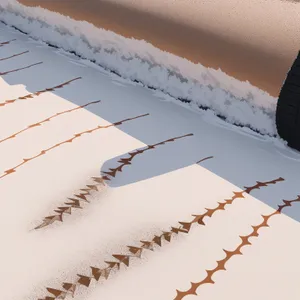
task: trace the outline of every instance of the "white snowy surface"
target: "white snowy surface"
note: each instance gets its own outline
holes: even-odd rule
[[[175,299],[176,290],[187,290],[192,282],[198,282],[206,277],[205,270],[214,268],[225,255],[222,249],[234,250],[240,242],[239,236],[251,233],[252,226],[262,222],[261,215],[272,213],[283,200],[295,199],[299,193],[300,154],[288,148],[277,139],[262,136],[229,124],[204,111],[191,111],[174,104],[164,95],[118,77],[77,57],[35,41],[11,28],[0,24],[0,42],[13,41],[0,47],[0,59],[26,51],[30,52],[0,62],[0,73],[42,62],[42,64],[1,76],[0,81],[0,103],[60,84],[77,77],[83,77],[62,88],[0,107],[0,140],[52,115],[97,100],[102,102],[60,116],[0,143],[0,177],[25,159],[37,155],[43,150],[73,137],[76,133],[143,114],[149,115],[123,124],[84,135],[70,143],[64,144],[17,168],[16,172],[0,179],[1,204],[0,219],[1,252],[0,259],[0,299],[11,300],[28,299],[43,299],[47,294],[46,287],[61,289],[61,283],[75,281],[77,274],[90,274],[90,266],[104,267],[107,260],[113,260],[111,254],[128,254],[127,245],[140,246],[139,240],[148,240],[182,221],[191,221],[191,215],[205,212],[205,208],[213,208],[247,186],[252,186],[258,181],[270,181],[281,176],[286,180],[255,191],[204,220],[207,226],[195,225],[189,234],[180,234],[172,241],[143,254],[141,259],[133,259],[128,269],[124,266],[107,280],[78,289],[73,299],[102,300],[154,300]],[[217,272],[213,277],[215,284],[201,286],[197,291],[199,296],[188,295],[185,300],[253,299],[298,300],[300,295],[300,242],[300,204],[296,203],[268,221],[270,227],[259,229],[259,236],[250,239],[252,245],[244,247],[241,255],[232,257],[226,265],[226,271]],[[28,11],[12,4],[8,12],[1,12],[0,19],[30,32],[35,37],[54,42],[70,50],[74,47],[87,55],[123,72],[124,77],[143,78],[143,73],[139,60],[123,62],[118,55],[95,54],[91,48],[83,48],[83,41],[93,36],[76,39],[74,22],[57,15],[55,31],[51,31],[49,26],[38,27],[37,10]],[[127,152],[189,133],[194,135],[157,147],[138,156],[115,177],[104,191],[94,194],[82,210],[76,210],[61,223],[57,222],[39,230],[32,229],[94,177],[116,165],[120,156],[128,157]],[[243,106],[244,116],[260,129],[272,134],[273,105],[270,97],[243,83],[230,80],[228,84],[236,87],[235,92],[256,94],[252,100],[240,102],[242,95],[233,100],[231,108]],[[203,70],[203,74],[215,74],[207,82],[213,86],[212,91],[188,80],[187,86],[197,89],[197,100],[221,106],[225,103],[225,95],[212,78],[229,79],[224,74]],[[158,81],[157,85],[162,89],[163,84],[171,88],[177,85],[175,77]],[[112,45],[112,33],[107,33],[107,47],[118,47],[127,41],[121,39]],[[167,67],[157,63],[157,72],[153,72],[153,78],[165,71]],[[40,20],[51,20],[50,13],[41,10]],[[214,157],[199,164],[195,163],[208,155]],[[204,91],[216,100],[208,102]],[[60,34],[68,27],[70,31],[62,38]],[[181,83],[177,93],[186,93]],[[263,114],[259,108],[264,106],[269,114]],[[150,46],[145,44],[145,53],[149,53]],[[82,23],[79,31],[90,25]],[[129,41],[128,50],[136,41]],[[230,119],[234,112],[227,109]],[[31,13],[35,18],[28,20]],[[137,53],[127,53],[132,57]]]
[[[44,41],[68,51],[73,51],[84,58],[94,61],[103,67],[116,72],[124,78],[138,81],[146,86],[152,87],[177,99],[184,99],[190,101],[189,106],[195,109],[202,107],[211,109],[214,113],[224,118],[230,123],[247,127],[264,134],[272,136],[277,134],[274,122],[277,99],[265,92],[253,86],[248,82],[241,82],[218,70],[206,68],[200,64],[194,64],[187,60],[157,49],[147,42],[125,38],[112,32],[97,28],[86,22],[75,21],[59,14],[40,8],[25,7],[14,0],[1,0],[0,5],[0,20],[25,32],[35,39]]]

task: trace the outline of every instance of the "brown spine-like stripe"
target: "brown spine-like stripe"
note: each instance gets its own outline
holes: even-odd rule
[[[86,107],[93,104],[100,103],[101,101],[99,100],[97,101],[90,102],[84,105],[71,109],[60,112],[53,115],[49,117],[34,124],[32,124],[21,130],[7,137],[0,140],[0,144],[1,143],[10,139],[12,139],[25,132],[29,130],[38,126],[40,126],[44,123],[48,122],[57,117],[62,115],[76,111]]]
[[[76,194],[74,194],[72,198],[68,198],[68,202],[65,202],[63,206],[56,208],[55,213],[52,215],[44,218],[43,222],[34,229],[40,229],[44,227],[48,226],[57,221],[59,222],[63,222],[63,215],[67,214],[71,215],[74,208],[75,209],[82,209],[81,202],[89,202],[88,197],[94,191],[98,191],[104,186],[106,181],[110,181],[112,179],[106,175],[102,177],[93,177],[93,184],[87,185],[84,188],[80,189],[83,192]],[[102,172],[106,174],[113,172],[114,178],[118,172],[122,172],[123,167],[126,165],[131,165],[132,160],[135,156],[140,155],[149,150],[152,150],[167,143],[175,142],[177,140],[194,135],[192,133],[184,135],[165,140],[161,142],[147,146],[143,149],[139,149],[135,151],[128,154],[131,157],[127,158],[121,158],[118,162],[119,164],[116,168],[112,169],[108,172]]]
[[[29,53],[29,51],[25,51],[23,52],[9,56],[10,57],[0,58],[0,61],[3,61],[8,60],[12,58],[16,57]]]
[[[71,83],[80,79],[82,79],[82,77],[79,77],[72,79],[63,83],[50,88],[45,88],[47,89],[36,91],[38,92],[28,94],[24,96],[9,100],[4,101],[6,102],[0,103],[0,107],[6,106],[7,105],[12,104],[18,101],[22,101],[31,99],[40,95],[44,93],[55,91],[55,90],[60,89]]]
[[[213,284],[215,283],[212,278],[214,274],[220,271],[225,270],[226,263],[234,256],[239,255],[243,255],[241,251],[243,247],[248,245],[252,245],[249,240],[250,238],[259,236],[259,230],[264,227],[269,227],[268,222],[273,216],[281,214],[283,210],[287,207],[292,206],[293,203],[300,202],[300,195],[296,199],[288,201],[289,200],[283,200],[283,205],[278,205],[278,209],[272,213],[268,215],[262,215],[263,221],[257,225],[251,227],[254,229],[251,233],[245,236],[240,236],[241,240],[240,244],[232,251],[224,250],[225,256],[222,260],[217,261],[217,265],[214,269],[206,270],[207,275],[204,279],[198,282],[191,282],[191,288],[185,291],[181,291],[177,290],[177,294],[174,300],[181,300],[185,297],[189,295],[197,295],[197,289],[201,286],[207,284]]]
[[[28,69],[35,66],[42,64],[44,62],[39,62],[37,63],[36,63],[29,65],[25,67],[15,69],[4,72],[0,72],[0,76],[8,75],[9,74],[23,70]]]
[[[198,161],[197,164],[201,163],[201,162],[214,158],[213,156],[208,156],[210,157],[206,157]]]
[[[119,165],[118,166],[114,168],[110,168],[109,171],[105,171],[101,173],[105,176],[101,177],[105,180],[110,180],[115,177],[118,172],[122,172],[122,170],[126,165],[130,165],[133,159],[137,156],[144,153],[145,152],[154,149],[159,146],[163,145],[167,143],[173,142],[180,139],[191,136],[193,136],[192,132],[188,134],[169,139],[156,144],[149,145],[144,148],[133,151],[128,153],[129,158],[122,158],[118,161]]]
[[[79,133],[77,133],[71,138],[67,140],[61,142],[53,146],[43,150],[38,154],[29,158],[25,158],[22,160],[24,161],[19,164],[5,171],[4,170],[4,174],[0,176],[0,180],[7,176],[12,174],[12,173],[16,172],[17,169],[33,160],[38,158],[55,149],[63,145],[68,143],[72,143],[75,139],[77,139],[83,135],[86,134],[91,133],[98,130],[105,129],[121,125],[125,122],[126,122],[140,118],[148,115],[150,114],[143,114],[145,115],[141,115],[131,118],[125,119],[123,120],[109,125],[103,126],[100,125],[96,127],[89,130],[83,131]]]
[[[119,270],[122,265],[129,267],[130,262],[133,258],[137,258],[141,259],[142,253],[146,250],[154,251],[156,246],[161,247],[163,246],[163,241],[171,242],[172,237],[180,233],[188,234],[190,232],[192,224],[206,225],[203,221],[204,217],[211,217],[217,210],[224,210],[226,205],[232,204],[233,201],[238,198],[243,198],[243,193],[246,193],[246,190],[242,192],[234,192],[234,195],[229,202],[225,202],[220,206],[219,204],[216,208],[210,209],[206,209],[206,213],[199,215],[193,215],[194,219],[189,222],[178,222],[179,225],[176,226],[167,231],[163,231],[161,235],[156,235],[149,241],[142,240],[140,246],[127,246],[130,253],[128,254],[113,254],[112,256],[115,260],[105,262],[108,266],[105,268],[100,268],[93,266],[90,267],[91,271],[90,275],[77,274],[78,278],[74,283],[62,283],[62,289],[47,288],[47,290],[51,295],[38,300],[47,300],[52,299],[47,297],[53,297],[53,300],[58,299],[65,299],[69,295],[74,296],[76,289],[80,286],[90,287],[92,280],[99,281],[102,277],[105,281],[113,270]],[[246,188],[248,192],[273,184],[275,184],[284,180],[282,177],[274,180],[265,182],[258,182],[253,186]]]
[[[2,42],[0,42],[0,47],[7,45],[14,41],[16,41],[16,39],[13,39],[8,41]]]

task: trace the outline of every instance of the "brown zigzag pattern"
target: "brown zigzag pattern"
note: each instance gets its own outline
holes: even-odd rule
[[[140,118],[148,115],[150,114],[143,114],[145,115],[141,115],[131,118],[125,119],[121,121],[104,126],[100,125],[94,128],[89,130],[83,131],[74,135],[74,137],[54,145],[48,148],[43,150],[38,154],[29,158],[23,159],[23,162],[10,169],[6,170],[3,175],[0,176],[0,180],[1,179],[15,172],[16,172],[17,169],[31,161],[40,157],[44,155],[52,150],[61,146],[68,143],[72,143],[75,140],[82,136],[82,135],[94,132],[98,130],[105,129],[121,125],[125,122],[126,122]]]
[[[16,39],[14,39],[4,42],[0,42],[0,47],[5,46],[3,45],[7,45],[14,41],[16,41]]]
[[[0,76],[8,75],[8,74],[16,72],[30,68],[34,66],[42,64],[44,62],[39,62],[37,63],[36,63],[29,65],[25,67],[15,69],[4,72],[0,72]]]
[[[102,172],[107,175],[100,177],[93,177],[93,184],[87,185],[82,189],[80,189],[81,193],[73,195],[73,198],[68,198],[69,202],[65,202],[66,206],[60,206],[54,211],[56,214],[44,218],[43,223],[34,228],[39,229],[48,226],[57,221],[63,222],[63,214],[72,214],[72,209],[82,209],[81,202],[89,202],[88,198],[92,191],[99,191],[104,186],[106,181],[110,181],[118,172],[122,172],[123,167],[127,165],[131,165],[132,160],[135,156],[140,155],[149,150],[152,150],[158,147],[167,143],[175,142],[175,141],[186,137],[193,136],[193,134],[187,134],[180,136],[176,137],[151,145],[146,146],[145,148],[141,149],[128,153],[129,158],[121,158],[118,162],[119,164],[116,168],[112,169],[108,172]],[[213,157],[209,157],[208,159]]]
[[[28,49],[27,51],[22,52],[17,54],[15,54],[11,56],[3,58],[0,59],[0,61],[4,61],[15,57],[23,55],[29,53]]]
[[[149,241],[142,240],[140,246],[127,246],[129,250],[130,254],[116,254],[112,255],[117,261],[104,261],[108,266],[102,269],[92,266],[91,267],[91,275],[87,275],[77,274],[78,278],[76,282],[70,283],[63,283],[62,286],[63,290],[50,288],[46,288],[51,295],[44,298],[40,298],[39,300],[48,300],[65,299],[69,295],[74,296],[76,289],[80,286],[89,287],[92,280],[99,281],[101,277],[106,280],[113,270],[119,270],[122,264],[128,267],[131,259],[133,258],[137,258],[141,259],[141,256],[144,250],[154,251],[156,245],[157,246],[162,247],[162,242],[164,241],[171,242],[172,238],[180,233],[188,234],[190,231],[193,224],[206,225],[202,220],[206,217],[211,217],[217,210],[224,210],[226,205],[232,204],[233,201],[238,198],[244,198],[243,193],[251,192],[256,189],[280,182],[284,180],[282,177],[274,180],[265,182],[258,182],[254,185],[246,188],[243,192],[234,192],[234,196],[229,200],[224,200],[227,202],[221,203],[214,209],[206,209],[206,213],[199,215],[192,215],[195,217],[189,222],[177,222],[180,224],[175,227],[171,227],[170,231],[163,231],[161,235],[156,235]]]
[[[79,110],[93,104],[99,103],[102,101],[100,100],[96,101],[90,102],[84,105],[68,110],[63,111],[55,114],[41,121],[34,124],[32,124],[25,128],[7,137],[2,139],[0,142],[1,143],[10,139],[12,139],[16,137],[22,133],[31,129],[35,127],[40,126],[44,123],[51,121],[51,119],[53,119],[59,116]]]
[[[22,101],[22,100],[26,100],[34,98],[34,96],[38,96],[44,93],[54,91],[58,89],[60,89],[69,84],[77,80],[82,79],[82,77],[79,77],[72,79],[56,86],[35,92],[35,93],[28,94],[24,96],[16,98],[17,99],[7,100],[1,104],[0,102],[0,107],[1,107],[14,103],[19,100]]]
[[[186,291],[181,291],[177,290],[177,295],[173,300],[181,300],[185,297],[189,295],[197,295],[197,289],[201,286],[205,284],[213,284],[215,283],[212,278],[214,274],[215,274],[219,271],[226,270],[225,265],[233,256],[238,255],[242,255],[241,249],[244,247],[251,244],[248,240],[252,237],[258,237],[259,235],[258,231],[264,227],[269,227],[268,222],[273,216],[281,214],[283,209],[287,207],[292,206],[292,204],[296,202],[300,202],[300,196],[297,196],[297,198],[293,200],[287,201],[289,200],[283,200],[283,205],[278,205],[278,209],[274,212],[268,215],[262,215],[263,220],[259,225],[252,226],[253,230],[251,233],[246,236],[240,236],[241,242],[233,251],[223,250],[225,253],[225,258],[219,261],[217,261],[217,265],[214,269],[210,270],[206,270],[207,276],[201,281],[195,283],[191,282],[191,288]]]

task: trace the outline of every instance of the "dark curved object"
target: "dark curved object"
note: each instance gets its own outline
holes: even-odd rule
[[[287,141],[289,146],[296,149],[300,151],[300,50],[298,55],[288,73],[279,95],[276,112],[276,124],[278,133],[280,137]]]

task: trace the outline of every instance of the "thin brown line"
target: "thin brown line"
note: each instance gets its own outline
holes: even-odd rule
[[[16,39],[12,39],[14,40],[10,40],[5,42],[0,42],[0,47],[5,46],[3,45],[7,45],[14,41],[16,41]]]
[[[29,65],[25,67],[20,68],[11,70],[4,72],[0,72],[0,76],[8,75],[8,74],[16,72],[23,70],[28,69],[34,66],[42,64],[44,62],[39,62],[37,63],[36,63]]]
[[[147,146],[143,149],[139,149],[133,152],[128,153],[129,158],[121,158],[118,162],[119,166],[113,169],[109,169],[109,172],[102,172],[107,175],[100,177],[93,177],[93,184],[87,185],[84,188],[80,189],[83,192],[76,194],[74,194],[72,198],[68,198],[68,202],[63,203],[66,205],[58,207],[54,210],[54,214],[50,216],[45,217],[42,223],[33,229],[40,229],[50,225],[57,221],[59,222],[63,222],[63,216],[66,214],[72,215],[72,209],[82,209],[81,202],[89,202],[88,197],[92,191],[98,191],[104,186],[106,181],[110,181],[118,172],[122,172],[123,167],[127,165],[131,165],[132,161],[135,156],[140,155],[149,150],[152,150],[159,146],[163,145],[167,143],[175,142],[175,141],[186,137],[193,136],[193,133],[184,135],[165,140],[161,142]]]
[[[123,167],[127,165],[131,165],[131,163],[135,156],[142,154],[147,151],[150,150],[154,149],[158,146],[163,145],[166,143],[173,142],[176,140],[191,136],[193,136],[192,132],[188,134],[169,139],[156,144],[151,145],[147,145],[144,149],[139,149],[128,153],[129,157],[127,158],[122,158],[117,162],[121,164],[118,164],[120,165],[114,168],[110,168],[109,170],[101,173],[105,175],[102,178],[105,180],[110,180],[115,177],[118,172],[122,172]]]
[[[129,250],[130,254],[114,254],[111,256],[118,261],[104,261],[108,266],[102,269],[92,266],[91,267],[91,275],[85,276],[87,275],[77,274],[78,278],[74,283],[62,283],[63,290],[55,289],[47,287],[46,289],[52,295],[38,300],[43,300],[58,299],[65,299],[69,293],[73,297],[78,286],[82,286],[89,287],[92,280],[99,281],[101,277],[107,280],[112,270],[116,269],[119,270],[122,264],[128,267],[132,258],[137,258],[141,259],[142,253],[145,250],[149,250],[154,251],[155,246],[163,247],[162,241],[171,242],[172,237],[180,233],[188,234],[190,231],[193,224],[206,225],[203,221],[203,217],[212,217],[213,213],[219,210],[224,210],[227,204],[232,204],[239,194],[241,199],[243,196],[239,192],[233,192],[234,196],[231,198],[231,202],[224,202],[220,208],[220,205],[213,209],[205,209],[208,211],[201,215],[193,215],[196,217],[190,222],[178,222],[180,225],[173,227],[168,231],[163,231],[162,235],[155,235],[151,241],[141,241],[141,246],[127,246]],[[279,178],[274,180],[265,182],[259,184],[257,183],[251,187],[247,188],[250,191],[283,181],[285,179]],[[246,191],[241,192],[246,193]]]
[[[34,93],[31,93],[24,96],[9,100],[4,101],[6,102],[0,103],[0,107],[1,107],[14,103],[19,100],[21,101],[24,100],[28,100],[47,92],[54,91],[57,89],[63,88],[64,86],[68,85],[72,82],[77,80],[82,79],[82,77],[79,77],[72,79],[63,83],[58,85],[51,88],[47,88],[43,90],[38,91]]]
[[[0,144],[3,142],[16,137],[22,133],[27,131],[35,127],[40,126],[44,123],[49,122],[50,120],[62,115],[65,114],[73,112],[77,110],[79,110],[93,104],[99,103],[102,101],[100,100],[96,101],[90,102],[81,106],[76,107],[72,109],[63,111],[55,114],[39,122],[32,124],[25,128],[1,140],[0,139]]]
[[[38,154],[29,158],[24,158],[22,163],[19,164],[12,168],[5,171],[4,170],[4,174],[0,176],[0,180],[1,179],[15,172],[19,168],[29,162],[39,157],[44,155],[52,150],[61,146],[64,144],[71,143],[76,139],[85,134],[94,132],[95,131],[102,129],[104,129],[121,125],[125,122],[140,118],[148,115],[150,114],[146,114],[138,116],[131,118],[125,119],[121,121],[104,126],[100,125],[92,129],[81,132],[74,135],[74,137],[59,143],[49,148],[43,150]]]
[[[0,61],[4,61],[15,57],[23,55],[27,53],[29,53],[28,49],[27,51],[22,52],[17,54],[15,54],[11,56],[3,58],[0,59]]]
[[[205,158],[204,158],[198,161],[196,164],[198,164],[206,160],[208,160],[214,158],[214,156],[210,156]]]
[[[241,242],[233,251],[223,250],[225,253],[225,258],[217,262],[217,266],[213,269],[209,270],[206,270],[207,276],[202,280],[198,282],[191,282],[191,288],[186,291],[181,291],[177,290],[177,295],[173,300],[181,300],[185,297],[189,295],[198,295],[196,291],[201,286],[205,284],[213,284],[215,283],[212,278],[214,274],[215,274],[219,271],[226,270],[225,266],[228,261],[234,256],[239,255],[243,255],[242,251],[241,253],[242,248],[248,245],[253,245],[248,241],[252,237],[258,237],[259,235],[258,231],[264,227],[269,227],[268,222],[273,216],[281,214],[283,209],[287,207],[292,206],[292,204],[296,202],[300,202],[300,195],[296,199],[288,201],[289,200],[283,200],[283,205],[278,205],[278,209],[274,212],[268,215],[261,215],[263,220],[259,225],[252,226],[253,230],[251,233],[246,236],[240,236]]]

